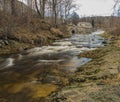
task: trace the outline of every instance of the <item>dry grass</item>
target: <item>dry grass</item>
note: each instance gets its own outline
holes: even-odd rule
[[[36,46],[41,46],[50,44],[54,41],[61,38],[65,37],[69,35],[66,30],[62,30],[65,28],[56,28],[51,24],[47,21],[37,18],[32,18],[28,20],[27,18],[23,17],[18,17],[14,18],[9,15],[2,12],[0,12],[1,19],[0,22],[0,40],[7,39],[8,41],[12,41],[13,42],[8,44],[10,45],[6,46],[4,44],[4,46],[0,48],[0,55],[3,54],[13,53],[19,51],[19,48],[22,49],[30,48]],[[64,32],[65,31],[67,32]]]
[[[10,45],[4,46],[1,48],[0,49],[0,55],[10,54],[11,53],[15,53],[22,50],[29,48],[34,47],[34,45],[24,43],[20,43],[15,41],[12,41]]]
[[[116,28],[109,31],[109,34],[115,36],[120,36],[120,27],[116,27]]]
[[[83,100],[94,102],[92,101],[99,102],[107,102],[110,98],[115,101],[110,101],[113,102],[119,102],[120,98],[119,99],[119,94],[120,88],[119,90],[120,80],[120,73],[119,69],[120,65],[120,47],[112,45],[110,45],[105,48],[101,48],[93,51],[86,52],[82,54],[80,54],[80,57],[88,57],[93,59],[92,61],[86,64],[79,68],[78,69],[78,70],[72,78],[71,85],[70,85],[66,88],[64,88],[62,92],[64,93],[68,93],[67,95],[68,99],[70,99],[74,102],[80,102],[85,101]],[[77,94],[76,95],[73,93],[77,92]],[[72,94],[69,94],[70,93]]]

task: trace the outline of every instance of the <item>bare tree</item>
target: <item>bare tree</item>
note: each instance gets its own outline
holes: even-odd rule
[[[57,23],[57,0],[52,0],[52,13],[54,21],[55,26]]]
[[[30,18],[33,18],[33,15],[39,15],[40,19],[42,19],[49,18],[46,20],[48,20],[54,24],[55,25],[59,24],[64,22],[68,17],[72,11],[73,10],[77,7],[76,6],[74,3],[74,0],[0,0],[0,5],[3,11],[9,13],[11,13],[12,16],[16,17],[16,15],[21,18],[22,17],[26,16],[27,17],[23,19],[26,19],[27,18],[26,22],[27,21],[33,20]]]
[[[45,11],[46,3],[47,0],[40,0],[40,4],[42,17],[44,20],[45,15]]]
[[[18,15],[16,14],[16,10],[15,6],[16,4],[16,0],[11,0],[11,14],[14,16]]]
[[[39,14],[40,18],[43,18],[44,20],[45,15],[45,11],[47,0],[35,0],[35,3],[34,1],[36,9],[38,14]]]
[[[41,18],[41,12],[39,10],[38,4],[37,0],[35,0],[35,5],[37,12]]]

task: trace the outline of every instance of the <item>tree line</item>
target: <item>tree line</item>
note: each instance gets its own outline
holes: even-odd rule
[[[69,17],[70,13],[76,9],[77,7],[77,6],[74,1],[75,0],[0,0],[0,9],[5,12],[9,12],[12,16],[16,17],[17,16],[26,16],[30,18],[37,16],[38,17],[41,19],[43,19],[48,18],[53,24],[57,24],[57,21],[60,20],[62,21],[60,22],[64,22]]]

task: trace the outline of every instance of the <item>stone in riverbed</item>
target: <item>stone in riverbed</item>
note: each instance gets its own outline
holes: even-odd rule
[[[9,44],[8,40],[4,40],[4,44],[6,45],[10,45]]]
[[[9,41],[7,40],[0,40],[0,47],[2,47],[8,45],[9,45]]]

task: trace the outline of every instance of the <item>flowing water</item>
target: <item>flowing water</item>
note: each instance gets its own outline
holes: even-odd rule
[[[86,63],[92,60],[88,58],[78,58],[77,55],[85,51],[92,50],[93,50],[99,47],[103,47],[104,46],[103,42],[105,41],[104,38],[103,38],[98,35],[104,33],[104,31],[100,30],[97,31],[90,34],[84,35],[86,34],[78,34],[72,35],[72,37],[60,40],[58,40],[52,44],[48,46],[37,47],[23,52],[19,54],[10,55],[8,58],[0,58],[0,70],[12,69],[12,68],[20,70],[25,69],[23,70],[29,71],[29,70],[37,67],[41,68],[50,68],[48,67],[55,65],[53,66],[59,65],[61,69],[63,69],[68,71],[72,71],[72,72],[76,70],[77,68],[77,67],[81,66]]]

